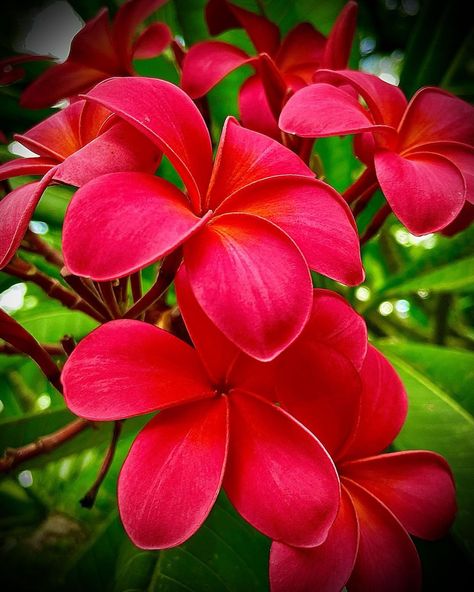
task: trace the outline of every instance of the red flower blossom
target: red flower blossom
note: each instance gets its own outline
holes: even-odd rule
[[[300,334],[308,316],[311,304],[311,284],[309,268],[351,285],[359,283],[363,278],[357,234],[349,208],[333,189],[315,178],[313,173],[295,154],[268,137],[241,127],[231,118],[225,123],[213,168],[210,137],[202,116],[189,97],[174,85],[157,79],[122,78],[106,81],[98,86],[86,97],[101,104],[137,127],[161,148],[180,174],[187,189],[187,195],[163,179],[141,173],[120,173],[102,176],[85,185],[78,191],[67,212],[63,232],[63,247],[66,264],[72,273],[101,281],[128,275],[150,264],[183,245],[184,262],[195,296],[209,317],[229,339],[252,356],[264,360],[272,359]]]
[[[378,182],[395,214],[412,233],[421,234],[437,231],[445,227],[457,217],[466,201],[474,202],[473,170],[474,166],[474,110],[472,106],[440,89],[429,87],[419,90],[408,104],[401,90],[369,74],[352,71],[320,71],[314,76],[317,83],[301,90],[292,97],[284,108],[280,120],[280,127],[288,133],[295,133],[302,137],[318,137],[351,134],[363,134],[356,139],[356,154],[370,168],[366,179]],[[357,98],[359,94],[364,100],[368,108],[362,107]]]
[[[314,436],[286,412],[265,398],[274,383],[271,364],[257,362],[238,350],[211,324],[194,297],[185,270],[181,268],[176,283],[181,310],[195,345],[196,350],[165,331],[139,321],[119,320],[108,323],[93,332],[80,343],[67,361],[62,376],[67,404],[74,413],[93,420],[114,420],[154,411],[161,410],[138,435],[121,470],[118,487],[118,501],[122,521],[133,542],[143,548],[164,548],[181,544],[201,526],[212,507],[222,484],[231,501],[242,516],[264,534],[286,543],[307,546],[323,542],[335,517],[339,503],[339,484],[334,466],[325,450]]]
[[[434,452],[418,451],[381,453],[394,439],[404,423],[407,404],[405,391],[394,370],[378,351],[370,346],[361,371],[362,387],[359,408],[352,406],[352,421],[345,421],[340,406],[327,404],[316,385],[315,396],[301,404],[298,386],[287,381],[280,393],[285,408],[317,434],[332,456],[337,466],[342,486],[341,504],[338,515],[324,543],[311,549],[296,548],[279,543],[273,543],[270,559],[270,575],[272,592],[305,591],[338,592],[346,585],[350,592],[377,590],[399,592],[420,590],[421,573],[418,555],[408,533],[429,540],[444,536],[453,520],[456,508],[453,478],[445,460]]]
[[[309,23],[303,23],[296,26],[281,41],[278,27],[266,18],[239,7],[226,0],[210,0],[205,10],[210,33],[216,35],[232,28],[244,28],[259,55],[253,57],[231,44],[218,41],[205,41],[192,46],[183,61],[182,88],[193,98],[201,97],[232,71],[245,64],[253,66],[256,72],[242,84],[239,96],[240,115],[244,126],[266,134],[279,140],[281,136],[277,122],[283,104],[291,93],[311,82],[314,73],[319,67],[337,69],[346,67],[349,56],[356,23],[357,4],[352,1],[348,3],[336,22],[330,35],[327,39]]]
[[[15,159],[0,166],[0,180],[25,175],[45,175],[41,181],[26,184],[14,190],[0,201],[0,269],[7,264],[20,244],[36,206],[48,184],[54,181],[75,186],[80,186],[99,175],[114,171],[137,170],[152,172],[156,169],[160,153],[150,141],[130,125],[113,117],[110,112],[100,106],[78,101],[51,116],[22,135],[16,135],[15,139],[39,156]]]
[[[22,94],[21,103],[26,108],[43,108],[54,104],[60,100],[88,90],[97,83],[113,76],[128,76],[134,74],[131,60],[156,57],[171,43],[171,33],[164,23],[154,23],[147,27],[135,41],[133,37],[138,26],[167,0],[128,0],[119,8],[112,24],[109,21],[108,8],[102,8],[96,17],[87,22],[83,29],[77,33],[72,42],[69,56],[64,63],[54,65],[37,78]]]

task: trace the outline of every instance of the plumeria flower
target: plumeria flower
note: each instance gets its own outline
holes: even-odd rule
[[[140,173],[116,173],[96,178],[77,192],[67,211],[63,233],[63,247],[66,265],[72,273],[100,281],[127,276],[162,258],[182,245],[184,262],[194,294],[208,316],[230,340],[255,358],[267,360],[276,356],[300,333],[309,315],[311,304],[310,268],[350,285],[358,284],[363,277],[357,233],[351,213],[344,201],[331,187],[314,178],[314,173],[292,152],[268,137],[242,127],[232,118],[226,121],[213,166],[210,136],[202,116],[190,98],[176,86],[162,80],[141,78],[120,78],[100,83],[86,98],[100,104],[123,118],[145,134],[162,150],[182,177],[187,194],[162,178]]]
[[[265,17],[243,9],[226,0],[210,0],[205,10],[210,33],[216,35],[232,28],[243,28],[254,45],[257,55],[250,56],[239,48],[221,41],[204,41],[191,47],[183,62],[182,87],[193,99],[203,96],[230,72],[243,65],[252,65],[256,72],[245,81],[240,90],[239,103],[241,119],[244,126],[278,139],[281,135],[277,123],[283,103],[292,92],[310,83],[314,73],[319,67],[337,69],[346,68],[356,24],[357,4],[351,1],[344,8],[327,39],[309,23],[298,24],[281,41],[279,28]]]
[[[58,112],[43,121],[24,134],[16,135],[15,139],[38,156],[14,159],[0,166],[0,180],[26,175],[43,176],[42,180],[25,184],[12,191],[0,201],[0,268],[4,267],[11,259],[23,238],[36,206],[49,183],[56,182],[79,187],[97,176],[114,171],[138,170],[152,172],[156,169],[161,153],[151,142],[133,127],[115,117],[105,108],[81,100]]]
[[[419,90],[408,104],[401,90],[369,74],[347,70],[338,72],[318,71],[315,76],[316,83],[299,91],[286,103],[279,122],[285,132],[311,138],[336,135],[361,134],[356,140],[356,154],[369,167],[362,181],[366,188],[372,183],[379,184],[393,212],[412,233],[418,235],[437,231],[444,228],[456,218],[466,202],[474,203],[474,150],[474,108],[458,98],[438,88],[428,87]],[[366,102],[366,108],[359,103],[357,94]]]
[[[381,590],[388,592],[413,592],[420,589],[421,569],[416,549],[408,533],[431,541],[446,534],[453,520],[456,509],[454,483],[448,464],[440,455],[427,451],[382,452],[398,434],[405,420],[407,403],[405,391],[393,368],[375,348],[370,345],[361,371],[362,387],[359,409],[351,407],[352,421],[347,421],[339,406],[328,404],[320,394],[318,382],[314,380],[314,396],[301,405],[298,385],[286,380],[280,393],[285,408],[317,434],[334,459],[340,476],[342,487],[341,504],[338,515],[324,543],[311,549],[298,548],[277,542],[272,545],[270,560],[271,592],[313,592],[339,592],[345,585],[350,592],[365,592],[369,590]]]
[[[95,421],[115,420],[160,410],[138,435],[121,470],[118,485],[118,505],[125,530],[138,547],[161,549],[181,544],[200,527],[209,513],[222,486],[237,510],[249,523],[266,535],[293,545],[310,546],[323,542],[337,513],[339,504],[339,484],[333,463],[317,439],[286,412],[268,400],[267,393],[272,384],[271,365],[260,363],[242,353],[214,327],[197,303],[183,267],[177,277],[177,288],[181,311],[195,345],[195,349],[163,330],[139,321],[119,320],[105,324],[81,341],[66,363],[62,377],[67,405],[74,413]]]
[[[72,40],[70,53],[66,61],[49,68],[22,93],[21,104],[26,108],[41,108],[50,106],[65,98],[71,97],[88,90],[99,82],[113,76],[128,76],[134,74],[132,63],[134,59],[148,59],[159,55],[167,48],[171,41],[171,33],[164,23],[154,23],[149,26],[135,39],[135,31],[140,24],[167,0],[127,0],[118,10],[112,24],[109,20],[108,8],[104,8],[80,30]]]

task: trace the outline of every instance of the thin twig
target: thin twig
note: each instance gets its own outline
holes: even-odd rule
[[[10,471],[25,462],[41,455],[52,451],[73,438],[89,427],[94,424],[90,421],[80,418],[78,418],[60,429],[48,435],[43,436],[34,442],[18,448],[7,448],[3,456],[0,460],[0,473],[4,473]]]
[[[135,303],[142,297],[142,293],[141,272],[137,271],[130,276],[130,282],[133,301]]]
[[[112,281],[105,281],[103,282],[96,282],[96,286],[97,286],[102,296],[104,304],[106,305],[112,316],[112,318],[117,319],[122,317],[122,313],[120,309],[114,289]]]
[[[0,343],[0,354],[11,355],[27,355],[27,352],[24,352],[19,349],[8,343]],[[60,345],[50,344],[40,344],[43,349],[51,356],[60,356],[64,355],[64,350]]]
[[[111,441],[96,479],[92,486],[80,501],[81,506],[89,509],[93,507],[100,488],[109,470],[113,460],[123,424],[123,420],[119,420],[114,422],[113,432]]]
[[[360,239],[360,244],[363,245],[374,236],[380,229],[391,212],[391,208],[388,204],[384,204],[378,211],[368,226],[363,234]]]
[[[346,189],[342,195],[346,202],[350,204],[359,199],[367,190],[373,186],[373,191],[375,191],[377,184],[377,182],[373,168],[367,168],[358,178],[355,182]]]
[[[45,241],[39,236],[30,230],[28,230],[25,236],[25,239],[32,249],[35,252],[39,254],[47,261],[61,268],[64,266],[64,261],[61,253],[50,245],[49,243]]]
[[[94,285],[91,280],[71,274],[64,268],[61,271],[61,275],[71,288],[86,302],[108,321],[113,318],[108,309],[99,297]]]

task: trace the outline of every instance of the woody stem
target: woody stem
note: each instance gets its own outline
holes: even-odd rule
[[[351,204],[357,200],[361,199],[363,195],[368,193],[370,189],[372,194],[377,186],[377,181],[374,169],[372,168],[367,168],[354,183],[347,188],[342,195],[345,200],[348,204]]]
[[[388,204],[384,204],[377,212],[363,234],[360,239],[360,244],[363,245],[375,235],[380,229],[391,212],[391,208]]]

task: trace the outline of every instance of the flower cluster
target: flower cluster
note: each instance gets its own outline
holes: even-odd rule
[[[347,67],[358,6],[349,1],[327,38],[307,23],[299,24],[281,40],[278,27],[268,19],[223,0],[210,0],[205,11],[211,35],[242,27],[256,48],[256,57],[222,41],[204,41],[190,48],[182,58],[181,88],[167,81],[133,75],[132,58],[154,57],[172,42],[167,26],[154,22],[134,41],[135,28],[164,2],[156,0],[127,0],[111,23],[103,10],[74,39],[68,60],[47,70],[23,95],[24,104],[36,108],[69,97],[70,104],[15,139],[38,156],[13,160],[0,167],[0,180],[26,175],[42,177],[8,193],[0,202],[0,265],[9,265],[23,239],[36,206],[48,184],[61,183],[76,187],[64,221],[62,244],[66,272],[84,283],[81,295],[108,320],[79,343],[67,360],[61,376],[67,407],[82,419],[111,422],[157,411],[134,441],[118,480],[118,504],[124,527],[135,545],[147,549],[163,549],[182,544],[204,523],[222,487],[241,517],[274,541],[269,561],[272,592],[319,590],[323,591],[416,590],[420,588],[420,563],[410,535],[430,540],[446,534],[456,510],[453,477],[444,459],[430,451],[386,452],[405,423],[407,395],[393,367],[369,342],[365,322],[337,292],[312,288],[311,271],[351,287],[364,281],[358,230],[349,204],[365,204],[380,186],[393,213],[415,234],[448,229],[473,201],[472,181],[474,120],[472,106],[437,88],[423,88],[408,102],[399,88]],[[355,133],[354,150],[367,169],[343,196],[317,176],[309,166],[314,138]],[[240,122],[230,116],[225,122],[214,154],[209,127],[196,103],[229,72],[247,63],[255,72],[240,88]],[[178,330],[143,314],[173,281],[183,325]],[[142,271],[159,262],[158,293],[141,297],[135,281]],[[182,182],[173,184],[155,172],[164,157],[171,163]],[[127,282],[133,282],[133,305],[128,309]]]

